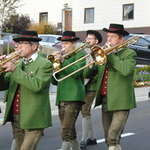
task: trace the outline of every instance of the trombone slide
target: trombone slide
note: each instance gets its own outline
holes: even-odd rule
[[[60,79],[58,79],[56,78],[56,74],[69,67],[82,60],[90,56],[92,54],[89,54],[81,58],[66,66],[53,73],[53,76],[56,81],[59,82],[69,77],[78,72],[92,64],[96,62],[94,61],[93,61],[85,66],[84,66],[79,69],[64,77]]]

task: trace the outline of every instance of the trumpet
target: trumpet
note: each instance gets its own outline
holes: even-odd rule
[[[12,60],[13,58],[18,57],[21,51],[16,51],[8,55],[0,62],[0,66],[4,65],[5,63]],[[5,68],[0,68],[0,73],[4,72]],[[15,64],[19,62],[17,61],[16,61]]]
[[[106,63],[107,61],[107,54],[111,52],[112,51],[118,52],[119,51],[123,49],[121,48],[127,47],[137,42],[140,38],[141,37],[137,35],[133,37],[132,37],[125,41],[123,41],[123,42],[111,47],[104,49],[103,47],[103,49],[99,46],[98,45],[94,45],[91,49],[91,50],[90,54],[88,54],[85,56],[70,64],[60,69],[53,73],[53,78],[54,76],[55,80],[59,82],[63,80],[80,71],[94,63],[99,64],[97,65],[102,65]],[[77,70],[68,75],[63,78],[59,79],[56,78],[56,74],[67,68],[84,59],[90,56],[91,55],[93,59],[93,61],[92,62]]]
[[[64,58],[66,58],[74,54],[75,53],[79,52],[86,48],[87,47],[88,47],[90,42],[86,42],[86,43],[69,52],[61,56]],[[51,54],[52,55],[48,55],[48,60],[50,60],[51,61],[53,65],[54,71],[56,71],[60,70],[61,63],[60,62],[58,59],[54,58],[55,57]],[[61,52],[65,50],[66,49],[62,49]]]

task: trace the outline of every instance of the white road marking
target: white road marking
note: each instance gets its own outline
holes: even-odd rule
[[[121,135],[121,137],[125,137],[134,135],[136,133],[125,133]],[[100,143],[105,142],[105,139],[101,139],[97,140],[97,143]],[[56,150],[60,150],[62,149],[58,149]]]
[[[130,136],[136,134],[134,133],[125,133],[121,135],[121,137],[125,137]],[[96,141],[98,142],[96,143],[100,143],[105,142],[105,139],[100,139]]]

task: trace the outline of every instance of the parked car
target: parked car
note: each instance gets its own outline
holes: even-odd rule
[[[53,45],[51,45],[61,51],[62,47],[62,43],[60,41],[58,42]]]
[[[126,36],[125,35],[125,40],[126,40],[136,35],[138,35],[142,37],[134,44],[128,47],[134,50],[137,54],[137,59],[136,57],[137,63],[137,64],[144,65],[150,65],[150,35],[142,34],[130,34]]]
[[[57,38],[63,36],[61,35],[46,34],[40,34],[38,36],[41,38],[43,39],[40,41],[40,43],[43,47],[44,46],[51,46],[60,41],[57,40]]]

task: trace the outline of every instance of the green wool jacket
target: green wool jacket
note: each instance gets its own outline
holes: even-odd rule
[[[38,55],[44,58],[46,58],[46,54],[44,54],[40,51],[39,50]]]
[[[62,81],[58,82],[53,78],[53,84],[56,85],[57,85],[57,90],[56,105],[59,105],[59,102],[64,101],[79,101],[85,103],[85,89],[84,85],[83,70],[82,70],[67,78]],[[85,66],[86,62],[85,58],[77,63],[71,66],[57,74],[57,78],[60,79],[73,72],[79,69],[84,66]],[[86,55],[82,52],[79,52],[64,60],[61,67],[62,68],[77,60]]]
[[[123,48],[122,50],[114,54],[111,54],[107,56],[109,69],[108,70],[107,90],[107,108],[109,111],[122,110],[131,109],[136,107],[135,97],[134,88],[133,82],[134,70],[136,63],[136,52],[128,48]],[[106,65],[106,64],[102,65],[95,65],[92,69],[88,68],[85,69],[84,73],[84,77],[86,77],[88,78],[94,75],[98,74],[97,83],[96,98],[95,107],[102,104],[102,98],[100,94],[102,83],[102,81]]]
[[[20,115],[19,124],[20,128],[25,129],[30,129],[45,128],[52,125],[52,121],[50,104],[49,99],[49,88],[51,81],[52,77],[52,73],[53,67],[51,62],[45,59],[40,56],[38,56],[36,60],[30,63],[27,68],[25,68],[23,72],[22,69],[23,64],[21,59],[16,68],[13,72],[9,72],[5,74],[4,73],[0,75],[0,90],[7,90],[5,94],[5,96],[6,108],[3,125],[7,122],[12,121],[12,107],[13,101],[18,84],[20,84]]]

